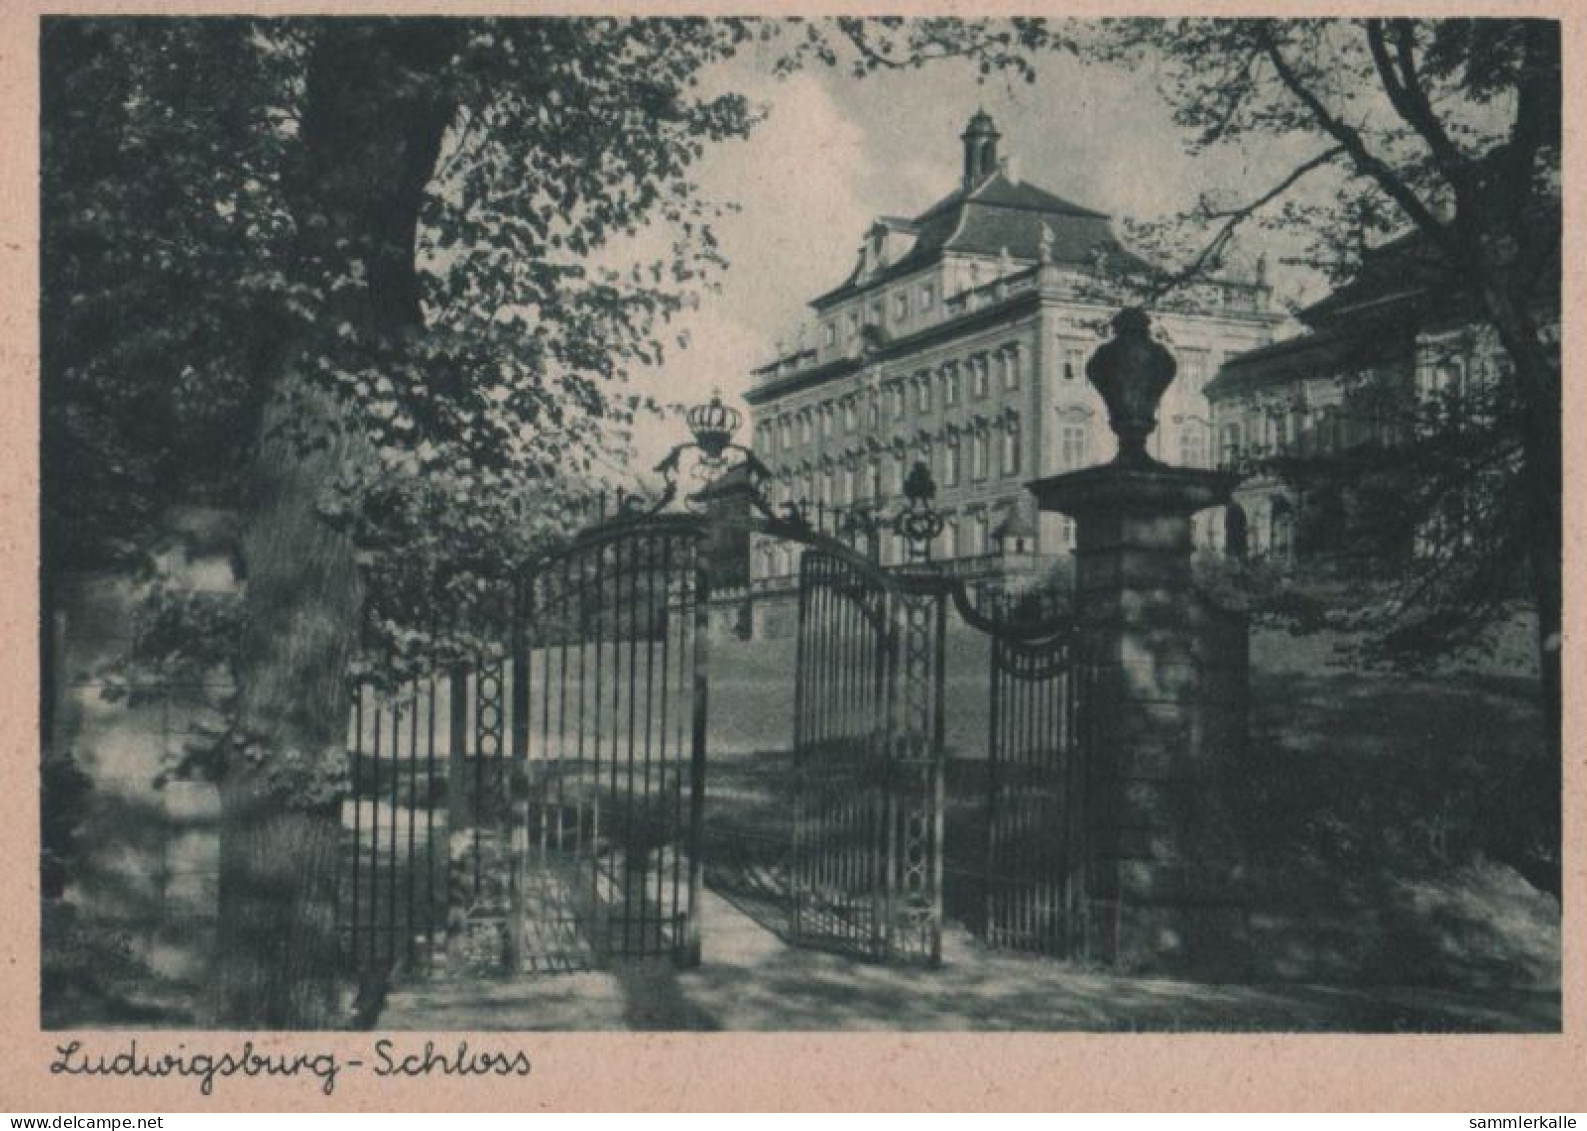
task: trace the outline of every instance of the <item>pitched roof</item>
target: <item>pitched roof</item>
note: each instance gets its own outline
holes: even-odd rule
[[[1361,335],[1341,326],[1305,333],[1231,356],[1205,388],[1205,394],[1211,399],[1301,377],[1336,374],[1354,366],[1369,365],[1403,353],[1409,348],[1407,328],[1401,327],[1392,332]]]
[[[1033,185],[1013,180],[1000,170],[969,191],[956,190],[913,219],[916,235],[914,245],[897,260],[863,276],[859,264],[841,285],[810,302],[817,310],[860,291],[936,262],[946,251],[995,256],[1006,252],[1012,259],[1034,261],[1040,258],[1044,224],[1051,233],[1051,255],[1054,263],[1086,265],[1103,253],[1113,265],[1129,270],[1145,270],[1146,264],[1121,246],[1112,232],[1107,215],[1066,200]]]

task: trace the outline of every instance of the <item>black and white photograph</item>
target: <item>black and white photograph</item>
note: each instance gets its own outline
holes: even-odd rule
[[[46,1031],[477,1033],[674,1032],[1552,1034],[1562,1033],[1564,526],[1561,348],[1565,176],[1561,22],[1485,13],[1286,18],[840,15],[45,14],[37,20],[39,605],[38,755],[38,906],[6,908],[40,944],[36,1024]]]

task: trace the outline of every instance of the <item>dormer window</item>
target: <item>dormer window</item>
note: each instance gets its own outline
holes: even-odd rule
[[[918,309],[922,312],[931,310],[935,304],[936,290],[934,284],[930,282],[920,285]]]
[[[908,292],[901,290],[894,295],[894,318],[900,321],[907,319],[909,312],[909,299]]]

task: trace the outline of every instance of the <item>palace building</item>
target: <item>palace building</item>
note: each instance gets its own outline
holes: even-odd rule
[[[905,561],[905,548],[883,521],[901,506],[903,479],[917,461],[931,468],[946,524],[931,559],[968,575],[1042,571],[1069,553],[1074,531],[1057,515],[1037,515],[1023,486],[1030,480],[1112,459],[1113,448],[1103,403],[1083,371],[1122,300],[1121,280],[1147,266],[1118,242],[1106,215],[1017,178],[998,153],[999,134],[986,112],[977,112],[963,133],[963,168],[957,189],[912,218],[879,217],[866,233],[846,279],[809,303],[814,316],[777,358],[752,372],[749,390],[754,447],[772,473],[770,499],[799,504],[812,519],[891,565]],[[1174,310],[1153,313],[1154,332],[1178,359],[1178,374],[1161,407],[1152,453],[1167,463],[1211,467],[1216,455],[1205,386],[1227,358],[1269,343],[1281,316],[1271,310],[1269,288],[1260,271],[1254,280],[1201,283]],[[760,588],[797,570],[798,548],[759,538],[751,546],[750,578]]]
[[[1304,332],[1228,359],[1205,390],[1211,404],[1218,465],[1246,472],[1226,514],[1226,542],[1238,552],[1284,564],[1333,551],[1347,516],[1313,505],[1276,468],[1287,458],[1350,461],[1364,449],[1415,442],[1415,422],[1432,406],[1466,405],[1476,413],[1511,369],[1509,357],[1422,235],[1412,233],[1368,251],[1354,278],[1296,314]],[[1543,270],[1532,307],[1547,342],[1558,347],[1558,298]],[[1558,247],[1557,233],[1547,232],[1539,244]],[[1418,537],[1442,537],[1430,529]]]

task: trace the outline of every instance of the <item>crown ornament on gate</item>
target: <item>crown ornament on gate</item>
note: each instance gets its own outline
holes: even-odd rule
[[[769,516],[771,512],[762,488],[772,473],[751,449],[733,440],[744,419],[741,411],[725,403],[719,390],[714,390],[709,402],[691,407],[683,414],[692,439],[674,446],[653,469],[664,478],[661,496],[649,507],[634,507],[620,517],[635,518],[658,514],[679,500],[692,509],[701,509],[711,498],[722,499],[731,494],[745,494],[756,508]],[[697,482],[699,487],[686,487],[680,482],[686,477]],[[734,483],[729,477],[742,469],[742,480]]]
[[[733,446],[732,439],[742,422],[742,414],[736,409],[723,403],[720,392],[714,390],[711,399],[707,404],[695,406],[687,411],[685,418],[696,445],[702,454],[702,459],[708,466],[719,467],[723,462],[724,454]]]

